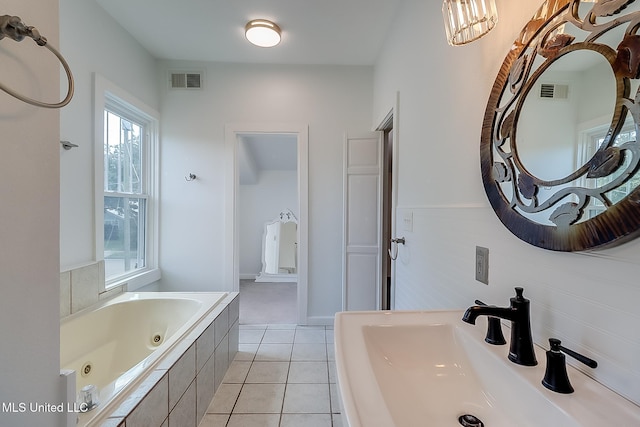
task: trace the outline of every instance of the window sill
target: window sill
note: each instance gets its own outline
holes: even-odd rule
[[[136,273],[129,276],[119,277],[106,282],[105,285],[105,291],[118,286],[126,285],[129,292],[134,291],[154,282],[161,278],[161,272],[159,268],[155,268]]]

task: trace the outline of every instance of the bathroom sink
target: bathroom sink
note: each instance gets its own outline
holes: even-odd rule
[[[485,343],[486,319],[480,318],[475,326],[461,322],[463,311],[399,312],[344,312],[336,314],[335,331],[335,345],[338,386],[343,406],[342,412],[345,425],[353,427],[384,426],[460,426],[459,417],[471,414],[489,427],[502,426],[564,426],[640,425],[640,408],[614,393],[579,371],[568,366],[570,378],[577,392],[570,395],[554,393],[542,386],[546,359],[543,348],[535,348],[539,366],[528,367],[514,364],[507,359],[508,345],[494,346]]]

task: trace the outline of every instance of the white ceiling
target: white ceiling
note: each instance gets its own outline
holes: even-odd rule
[[[257,184],[260,172],[266,170],[297,171],[297,136],[294,134],[279,134],[263,133],[261,134],[247,134],[239,135],[239,143],[241,147],[238,152],[239,180],[241,184]]]
[[[94,0],[102,7],[151,54],[158,59],[248,63],[347,65],[374,65],[401,0]],[[297,159],[288,144],[267,140],[269,149],[254,136],[246,146],[259,169],[279,169],[296,167]],[[243,35],[246,22],[258,18],[270,19],[282,28],[282,42],[274,48],[259,48],[248,43]]]
[[[381,48],[401,0],[178,0],[95,0],[155,57],[161,59],[254,63],[308,64],[373,65]],[[244,37],[244,26],[248,21],[257,18],[264,18],[274,21],[282,28],[282,44],[273,48],[260,48],[249,44]]]

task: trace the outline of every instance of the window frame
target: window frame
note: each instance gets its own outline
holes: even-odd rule
[[[589,161],[598,149],[604,140],[610,127],[610,117],[604,116],[597,119],[581,124],[578,128],[579,132],[578,145],[575,158],[576,162],[576,169]],[[587,219],[591,219],[605,211],[606,207],[596,200],[592,199],[585,208],[587,211]],[[636,129],[633,121],[629,116],[619,131],[618,136],[635,132]],[[580,185],[590,188],[586,176],[580,177]],[[623,185],[625,189],[630,190],[627,194],[634,189],[629,189],[629,181]],[[609,178],[609,176],[605,178],[597,178],[596,180]],[[614,144],[616,146],[617,140]]]
[[[94,74],[94,138],[95,166],[94,170],[95,192],[94,216],[95,220],[95,260],[104,262],[104,197],[110,195],[117,197],[122,196],[129,196],[146,199],[145,219],[146,223],[145,242],[145,266],[114,277],[105,277],[105,283],[100,285],[100,291],[127,284],[127,290],[132,291],[158,280],[161,276],[158,264],[158,240],[159,230],[158,226],[159,174],[158,148],[159,142],[159,113],[136,98],[98,74]],[[104,147],[104,121],[105,109],[135,121],[144,126],[143,159],[143,181],[142,196],[133,193],[105,192]]]

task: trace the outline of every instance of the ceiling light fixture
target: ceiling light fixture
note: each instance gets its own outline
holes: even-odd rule
[[[270,21],[263,19],[256,19],[247,23],[245,27],[245,35],[248,41],[257,46],[262,47],[272,47],[278,45],[281,40],[281,30],[278,25]]]
[[[498,20],[495,0],[443,0],[442,11],[445,24],[446,35],[448,43],[453,46],[462,45],[466,44],[478,39],[486,34],[494,27]]]

